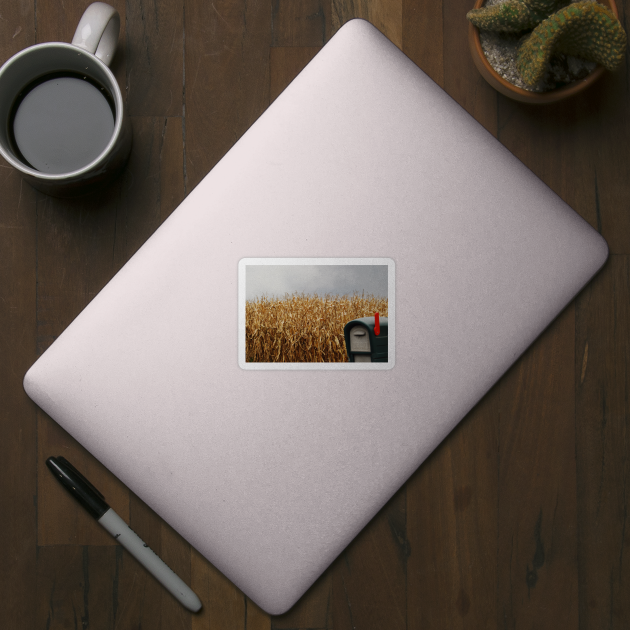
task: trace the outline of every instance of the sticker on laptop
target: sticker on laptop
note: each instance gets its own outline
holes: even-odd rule
[[[239,366],[244,369],[391,369],[394,365],[395,320],[394,315],[394,260],[387,258],[245,258],[238,262],[238,315],[239,319],[238,350]]]

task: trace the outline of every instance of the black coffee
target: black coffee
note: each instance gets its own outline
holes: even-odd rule
[[[111,97],[105,88],[80,75],[66,74],[56,74],[41,78],[27,86],[18,97],[14,106],[11,129],[16,152],[23,161],[38,171],[53,174],[69,173],[85,166],[98,157],[106,147],[112,137],[114,129],[114,109]]]

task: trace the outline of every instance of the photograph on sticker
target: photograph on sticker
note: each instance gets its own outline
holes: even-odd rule
[[[244,351],[246,364],[310,363],[319,364],[388,363],[389,268],[387,264],[350,264],[245,264],[244,269],[245,316],[244,321]]]

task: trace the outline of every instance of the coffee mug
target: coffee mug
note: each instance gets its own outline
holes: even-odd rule
[[[116,49],[120,27],[120,17],[115,8],[97,1],[87,8],[80,21],[71,44],[57,42],[43,43],[26,48],[9,59],[0,69],[0,154],[34,187],[47,194],[62,197],[81,195],[109,182],[124,166],[129,155],[132,137],[130,121],[126,116],[122,94],[109,65]]]

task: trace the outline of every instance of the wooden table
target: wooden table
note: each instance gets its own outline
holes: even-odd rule
[[[126,97],[134,132],[133,152],[126,171],[105,193],[73,201],[60,201],[35,192],[5,162],[0,163],[0,626],[13,630],[88,628],[253,630],[300,628],[414,630],[429,628],[630,628],[630,211],[630,72],[626,62],[616,75],[608,75],[588,93],[561,104],[539,107],[515,103],[497,94],[480,77],[468,54],[465,15],[471,0],[147,0],[115,1],[122,18],[121,47],[112,67]],[[479,404],[290,612],[277,618],[264,614],[30,401],[22,389],[23,374],[196,185],[343,23],[356,15],[371,21],[607,239],[612,255],[602,271]],[[190,615],[56,486],[43,461],[51,454],[63,454],[83,470],[133,528],[196,590],[205,605],[200,615]],[[0,0],[0,63],[29,44],[70,40],[87,1]],[[630,0],[619,3],[621,19],[630,12]]]

